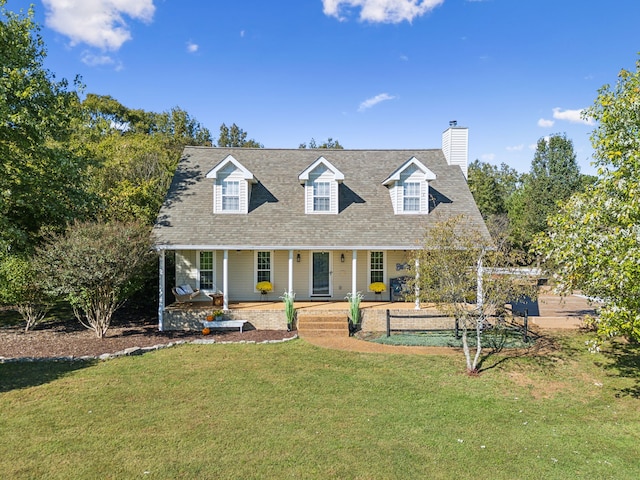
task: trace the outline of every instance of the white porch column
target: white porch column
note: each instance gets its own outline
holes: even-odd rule
[[[228,250],[225,249],[223,253],[223,310],[226,311],[228,310],[229,299],[228,294]]]
[[[293,250],[289,250],[288,259],[288,287],[287,292],[291,293],[293,289],[293,257],[294,253]]]
[[[159,291],[158,316],[159,322],[158,327],[159,331],[163,331],[163,317],[165,306],[165,250],[161,248],[159,259]]]
[[[353,249],[352,254],[352,285],[351,292],[354,296],[356,294],[357,284],[357,251]]]
[[[420,301],[419,297],[420,293],[419,280],[419,260],[416,258],[415,262],[416,280],[415,292],[416,296],[415,305],[414,309],[416,310],[420,310]]]

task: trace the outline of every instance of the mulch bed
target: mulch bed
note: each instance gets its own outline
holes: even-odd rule
[[[104,338],[97,338],[94,332],[87,330],[75,319],[62,322],[44,323],[25,333],[22,325],[13,325],[0,328],[0,357],[9,358],[45,358],[90,356],[97,357],[103,354],[111,354],[135,347],[142,348],[182,341],[189,341],[205,339],[221,342],[260,342],[286,339],[294,337],[297,332],[291,332],[275,330],[247,330],[241,333],[237,330],[229,331],[214,331],[205,337],[201,332],[191,331],[172,331],[162,332],[158,331],[157,321],[153,319],[116,319]]]

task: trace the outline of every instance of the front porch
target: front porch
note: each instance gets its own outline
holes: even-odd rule
[[[231,302],[223,317],[226,320],[247,320],[249,323],[246,328],[251,329],[285,330],[287,325],[284,309],[284,303],[280,301],[262,301],[260,302]],[[415,310],[415,302],[363,301],[360,305],[362,330],[367,331],[384,331],[386,327],[386,312],[388,308],[392,314],[410,315],[412,311],[422,315],[439,312],[432,306],[422,304],[420,310]],[[164,323],[161,328],[165,330],[199,330],[203,327],[200,322],[218,308],[213,306],[211,302],[193,302],[192,304],[184,303],[175,303],[165,308],[163,317]],[[294,306],[296,313],[296,318],[303,316],[321,316],[325,314],[331,316],[344,313],[345,325],[348,318],[349,304],[346,300],[340,301],[296,301]]]

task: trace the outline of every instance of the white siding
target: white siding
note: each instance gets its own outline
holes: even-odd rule
[[[255,292],[255,252],[230,250],[229,255],[229,289],[228,293],[230,301],[261,301],[261,295]],[[351,290],[352,281],[351,274],[352,250],[337,250],[331,252],[332,273],[331,275],[332,295],[330,299],[340,302]],[[311,252],[295,250],[293,256],[293,290],[298,301],[310,301],[310,264]],[[266,296],[269,301],[278,300],[288,286],[288,250],[278,250],[273,252],[272,277],[273,291]],[[176,285],[188,283],[195,288],[197,280],[197,251],[176,251]],[[388,298],[389,279],[408,274],[406,269],[397,270],[396,265],[403,265],[407,263],[407,251],[384,251],[385,271],[385,283],[388,289],[381,298]],[[368,290],[370,251],[357,251],[357,279],[356,290],[362,293],[368,301],[376,299],[374,294]],[[215,251],[215,281],[218,289],[223,290],[222,266],[223,258],[222,251]],[[345,261],[341,263],[341,254],[344,254]],[[299,253],[301,262],[296,260]]]
[[[309,179],[305,184],[305,213],[310,214],[338,214],[338,183],[335,178],[334,174],[330,169],[323,165],[318,165],[309,175]],[[320,182],[330,182],[330,210],[327,212],[317,212],[313,210],[313,183],[317,181]]]
[[[229,164],[218,173],[218,177],[213,186],[214,208],[214,213],[225,213],[227,214],[238,213],[248,214],[249,193],[250,193],[248,182],[244,178],[242,171],[236,168],[233,164]],[[222,181],[239,181],[239,212],[225,212],[222,208]]]
[[[176,284],[179,285],[188,284],[195,288],[197,282],[196,251],[177,251],[175,256]]]
[[[442,149],[445,157],[449,165],[458,165],[461,169],[466,179],[467,178],[468,156],[468,129],[461,127],[454,127],[446,130],[442,136]]]

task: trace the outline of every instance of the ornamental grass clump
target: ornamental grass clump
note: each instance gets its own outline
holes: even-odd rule
[[[360,319],[360,304],[364,296],[361,292],[357,291],[359,292],[353,293],[348,293],[345,298],[349,303],[349,311],[351,320],[354,325],[358,324]]]
[[[280,298],[283,300],[285,307],[285,314],[287,321],[288,328],[291,329],[293,325],[295,314],[294,302],[295,298],[295,292],[287,292],[286,290]]]

